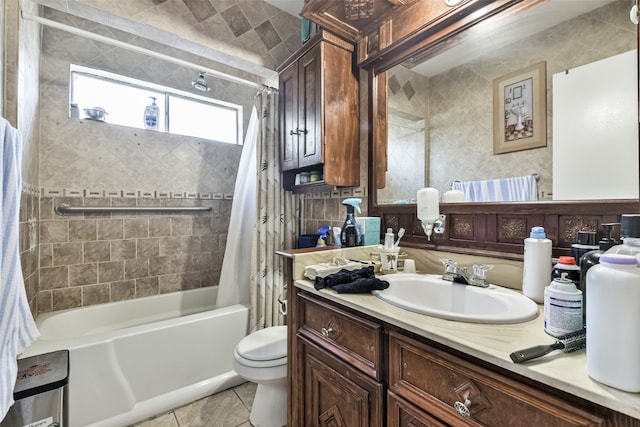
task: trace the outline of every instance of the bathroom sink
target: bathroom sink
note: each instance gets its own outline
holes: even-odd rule
[[[512,290],[494,285],[485,288],[454,283],[442,279],[440,275],[411,274],[399,273],[382,277],[391,284],[387,289],[373,292],[382,301],[406,310],[430,316],[451,320],[476,323],[505,324],[525,322],[538,316],[538,305],[530,299],[519,293]]]

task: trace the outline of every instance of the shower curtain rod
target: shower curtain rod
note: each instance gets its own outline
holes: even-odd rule
[[[31,15],[21,10],[20,12],[22,19],[28,20],[43,25],[71,33],[97,41],[102,42],[157,58],[182,66],[196,70],[218,78],[256,88],[262,90],[277,91],[278,89],[271,86],[250,81],[187,61],[176,58],[141,47],[133,45],[88,31],[77,28],[38,16]]]

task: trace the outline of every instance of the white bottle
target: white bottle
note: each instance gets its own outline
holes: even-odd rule
[[[156,104],[156,97],[150,97],[152,100],[152,105],[146,106],[144,113],[144,125],[146,129],[157,130],[159,126],[159,108]]]
[[[522,290],[524,295],[538,303],[543,303],[544,299],[544,289],[549,283],[551,277],[552,263],[552,242],[547,238],[543,227],[532,227],[530,237],[524,240],[524,254],[523,275]]]
[[[568,273],[564,272],[560,278],[555,278],[544,290],[544,330],[549,334],[556,337],[564,335],[568,333],[581,330],[583,327],[583,296],[582,291],[578,290],[574,282],[568,278]]]
[[[640,299],[640,269],[636,267],[637,261],[635,257],[630,255],[605,253],[600,256],[600,263],[589,268],[586,278],[586,288],[589,296],[586,300],[587,309],[586,342],[587,371],[589,376],[602,383],[629,392],[640,392],[640,365],[638,357],[640,350],[640,335],[637,328],[640,323],[640,311],[637,306]]]
[[[394,248],[394,234],[392,229],[391,228],[387,228],[387,232],[385,234],[384,245],[384,249],[389,250],[395,249]]]

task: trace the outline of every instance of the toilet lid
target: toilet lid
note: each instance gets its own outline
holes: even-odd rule
[[[274,327],[268,327],[248,335],[239,342],[236,348],[238,354],[242,357],[248,360],[261,361],[272,360],[286,357],[287,353],[287,326],[276,326]]]

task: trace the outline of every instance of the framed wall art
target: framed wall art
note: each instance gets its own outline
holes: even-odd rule
[[[541,62],[494,80],[493,89],[494,125],[493,129],[494,139],[494,154],[500,154],[517,151],[543,147],[547,146],[546,111],[546,62]]]

